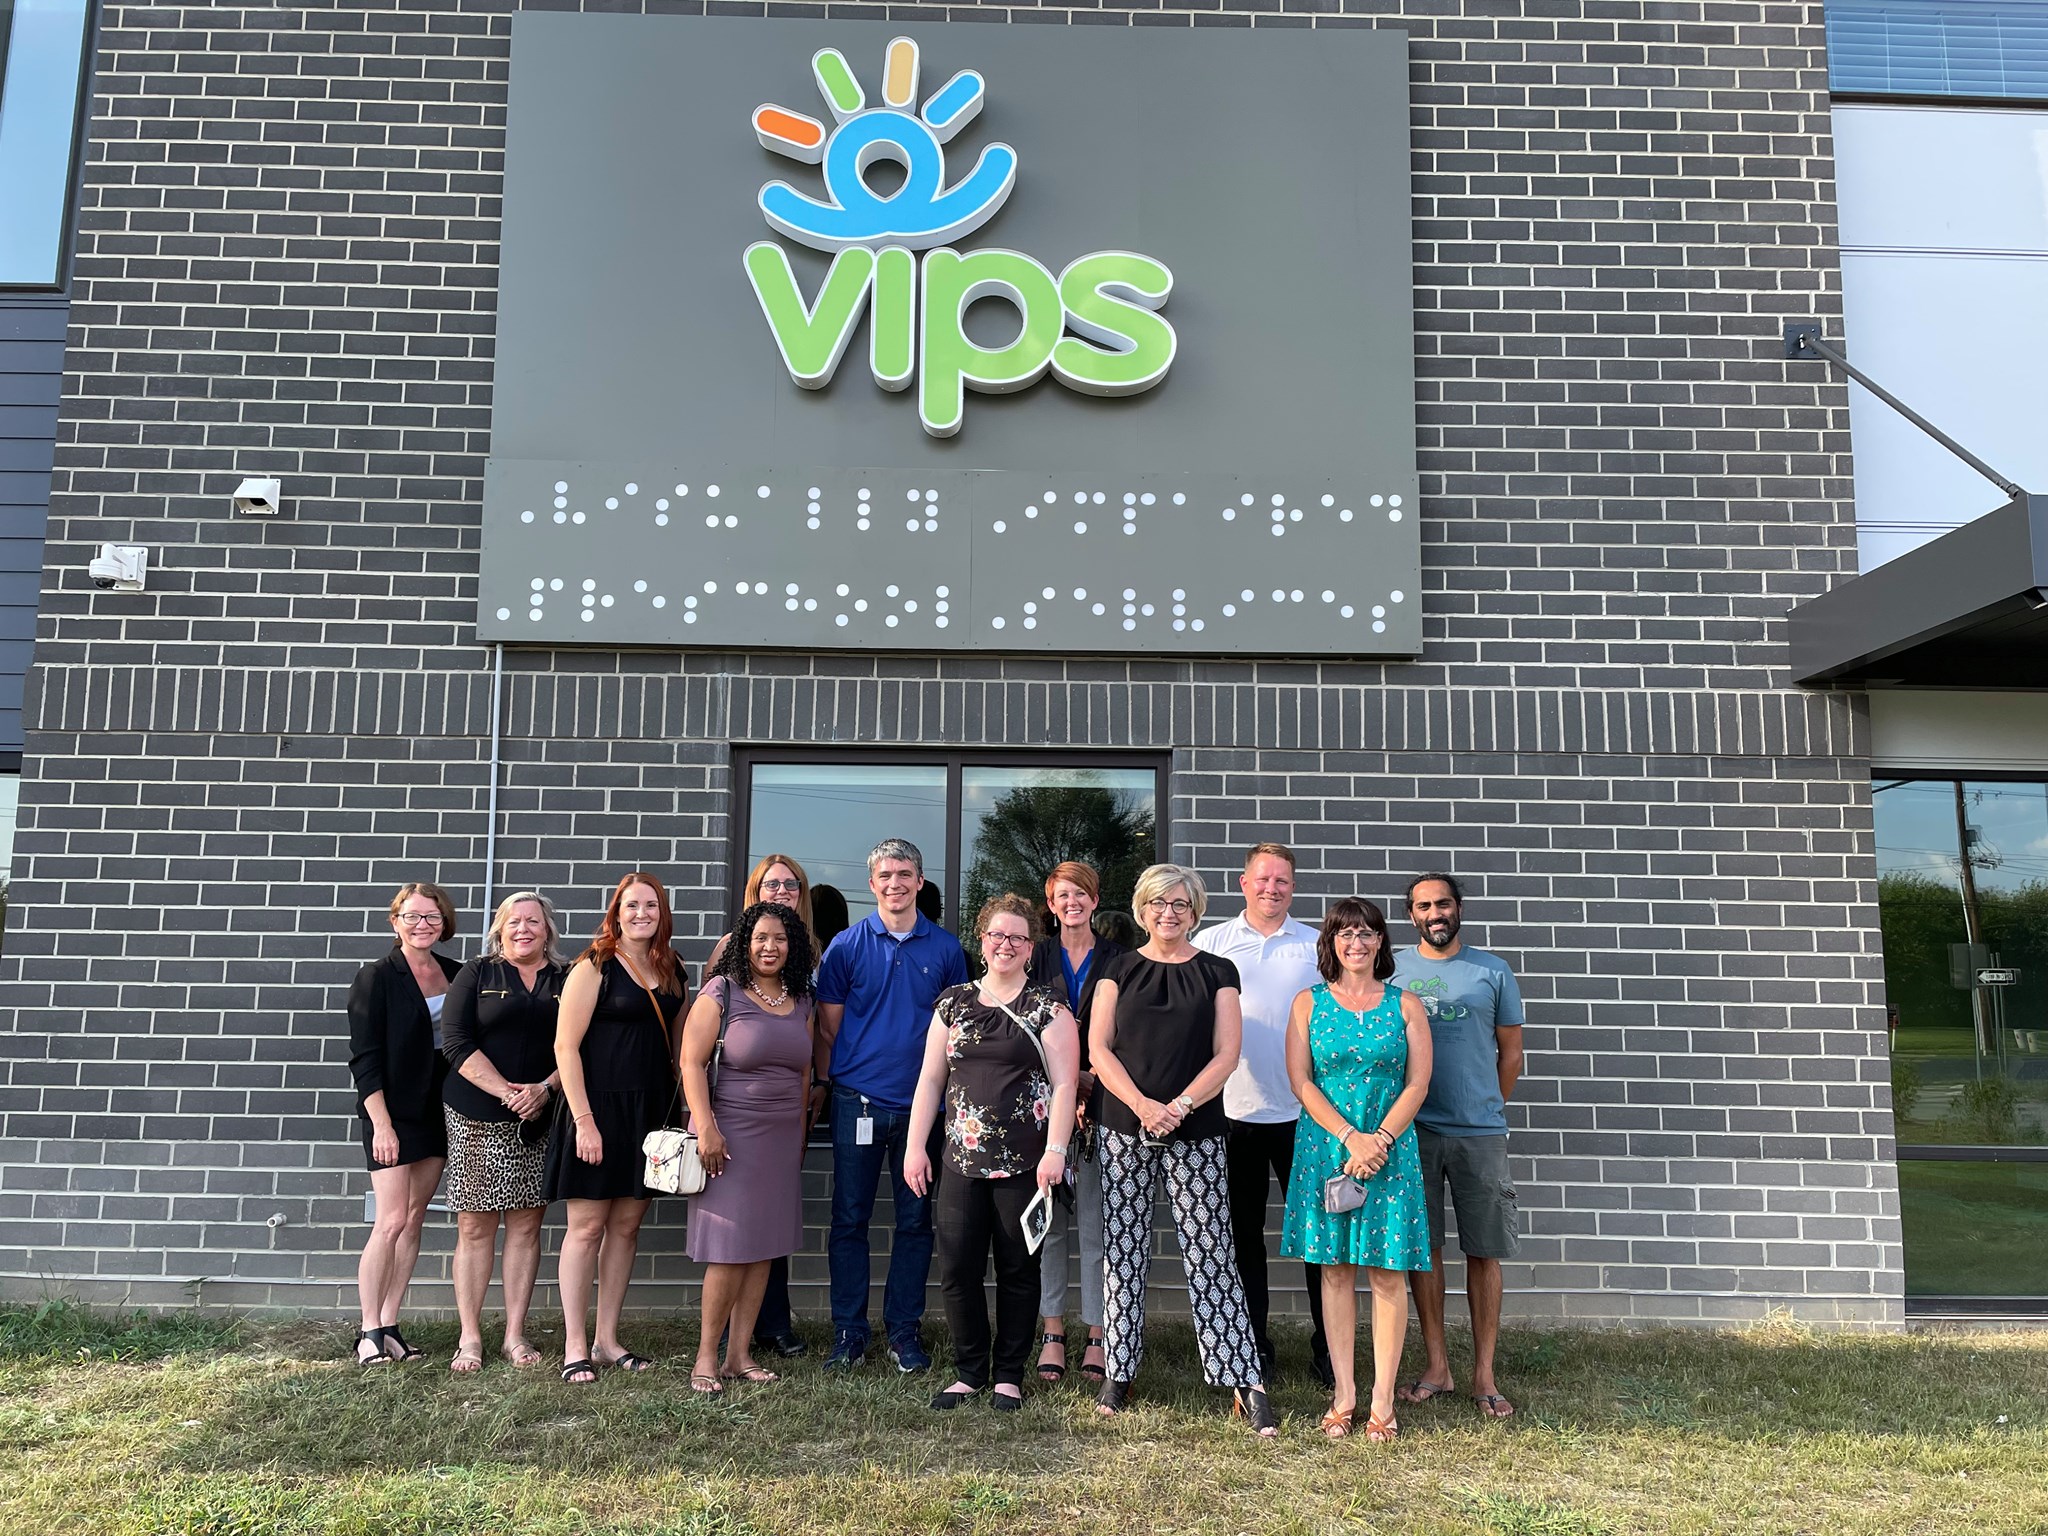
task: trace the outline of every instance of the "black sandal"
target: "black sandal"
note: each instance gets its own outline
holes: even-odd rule
[[[1104,1339],[1098,1336],[1092,1336],[1085,1345],[1083,1361],[1079,1368],[1080,1375],[1085,1379],[1099,1384],[1107,1379],[1106,1364],[1090,1364],[1086,1357],[1089,1351],[1103,1352],[1106,1360],[1106,1344]]]
[[[1132,1382],[1106,1378],[1097,1394],[1097,1410],[1105,1416],[1114,1416],[1128,1410],[1132,1397]]]
[[[1067,1373],[1067,1366],[1064,1361],[1056,1365],[1047,1363],[1041,1359],[1036,1368],[1039,1378],[1046,1383],[1055,1384],[1063,1380]],[[1064,1352],[1067,1343],[1065,1333],[1044,1332],[1041,1336],[1041,1346],[1058,1344]]]
[[[594,1385],[598,1379],[598,1365],[592,1360],[586,1358],[565,1363],[561,1370],[561,1379],[565,1384],[580,1385]],[[588,1380],[578,1380],[585,1376]]]
[[[610,1359],[597,1362],[605,1367],[624,1371],[629,1374],[635,1374],[652,1369],[655,1363],[653,1359],[628,1351]]]
[[[1239,1387],[1233,1390],[1232,1416],[1247,1418],[1252,1429],[1262,1438],[1270,1438],[1278,1434],[1279,1422],[1264,1389]]]
[[[379,1330],[384,1336],[387,1346],[395,1344],[399,1352],[390,1358],[397,1362],[408,1363],[427,1358],[427,1352],[410,1345],[405,1339],[397,1326],[393,1325]]]
[[[976,1390],[970,1389],[965,1391],[955,1390],[942,1391],[934,1395],[929,1402],[929,1407],[934,1411],[953,1411],[976,1396]]]
[[[356,1351],[355,1361],[359,1369],[368,1369],[377,1366],[395,1364],[396,1360],[385,1351],[384,1341],[387,1330],[381,1328],[366,1330],[359,1329],[351,1348]],[[359,1354],[359,1346],[366,1341],[372,1343],[377,1352],[372,1356],[366,1359]]]

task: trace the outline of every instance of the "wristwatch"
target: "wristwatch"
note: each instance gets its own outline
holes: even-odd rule
[[[1195,1106],[1191,1097],[1183,1093],[1170,1102],[1182,1111],[1183,1116],[1191,1112]]]

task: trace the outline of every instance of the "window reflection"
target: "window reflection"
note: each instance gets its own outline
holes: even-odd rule
[[[853,923],[876,911],[867,883],[867,854],[884,837],[903,837],[915,844],[924,856],[926,880],[936,896],[947,890],[947,769],[941,764],[760,763],[753,765],[743,874],[768,852],[786,852],[800,862],[813,885],[834,885],[846,899]]]
[[[82,91],[85,50],[91,32],[89,0],[0,0],[0,286],[54,287],[60,284]]]
[[[1043,907],[1043,883],[1055,864],[1072,858],[1092,865],[1102,879],[1101,911],[1128,911],[1137,875],[1156,858],[1156,777],[1150,769],[969,767],[962,773],[961,836],[963,873],[962,908],[970,919],[990,897],[1010,890]]]
[[[12,864],[12,852],[18,813],[18,797],[20,778],[18,772],[0,772],[0,943],[4,943]]]

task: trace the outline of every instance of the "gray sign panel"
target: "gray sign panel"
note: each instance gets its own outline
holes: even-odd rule
[[[1420,652],[1405,35],[1392,32],[1214,33],[523,13],[515,19],[498,356],[478,617],[483,639],[590,644],[1404,655]],[[820,305],[831,256],[770,225],[763,186],[830,207],[831,146],[908,89],[894,38],[915,40],[923,120],[941,124],[971,70],[985,83],[978,116],[946,138],[942,188],[972,193],[1010,145],[1015,177],[1004,201],[953,248],[1023,252],[1055,276],[1091,252],[1137,252],[1171,270],[1172,365],[1153,388],[1105,398],[1049,376],[1002,394],[968,391],[956,433],[935,437],[921,420],[944,325],[925,327],[923,375],[884,389],[870,355],[880,291],[823,388],[798,387],[741,258],[758,241],[781,247],[802,305]],[[964,335],[992,354],[1020,335],[1018,309],[987,297],[967,306]],[[800,140],[814,120],[826,167],[770,151],[769,128]],[[864,101],[820,97],[851,75]],[[865,178],[884,203],[894,191],[886,168]],[[846,61],[843,75],[812,63],[828,48]]]

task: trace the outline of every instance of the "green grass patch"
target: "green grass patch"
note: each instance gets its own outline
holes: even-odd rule
[[[814,1352],[777,1382],[706,1400],[686,1387],[693,1320],[635,1320],[628,1342],[663,1362],[656,1372],[579,1389],[498,1363],[463,1378],[445,1370],[454,1334],[445,1324],[408,1327],[432,1363],[359,1372],[349,1362],[345,1326],[225,1322],[211,1317],[123,1318],[61,1307],[0,1310],[0,1530],[127,1536],[438,1536],[445,1532],[563,1536],[1024,1536],[1040,1532],[1292,1536],[1395,1531],[1430,1536],[1722,1536],[1729,1532],[1918,1536],[1964,1530],[2014,1536],[2048,1530],[2048,1336],[2016,1332],[1830,1336],[1779,1323],[1734,1333],[1508,1330],[1500,1383],[1523,1411],[1505,1425],[1486,1422],[1464,1394],[1401,1410],[1402,1436],[1393,1446],[1321,1439],[1304,1337],[1283,1337],[1282,1439],[1258,1445],[1200,1380],[1186,1326],[1157,1328],[1132,1414],[1101,1422],[1078,1380],[1031,1394],[1024,1413],[998,1416],[979,1404],[936,1416],[924,1404],[944,1375],[905,1378],[877,1363],[847,1378],[825,1376]]]

